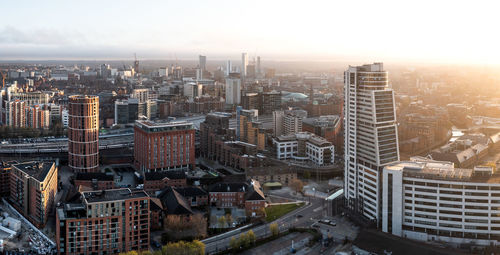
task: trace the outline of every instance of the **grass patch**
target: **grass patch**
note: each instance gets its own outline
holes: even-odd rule
[[[304,205],[304,203],[300,203],[296,204],[288,204],[272,205],[268,207],[265,208],[266,214],[266,221],[269,222],[279,218],[280,217]]]

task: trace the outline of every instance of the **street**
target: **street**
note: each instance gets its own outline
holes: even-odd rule
[[[305,206],[269,223],[241,230],[235,230],[213,237],[201,241],[205,243],[205,250],[207,254],[212,254],[229,248],[229,243],[232,237],[238,238],[240,234],[252,230],[258,239],[270,236],[271,234],[269,228],[271,223],[277,223],[281,232],[285,231],[292,227],[308,227],[316,221],[324,216],[324,199],[314,198],[310,198]],[[291,199],[296,199],[296,196],[289,195],[286,194],[281,196]],[[298,215],[302,215],[302,217],[298,217]]]

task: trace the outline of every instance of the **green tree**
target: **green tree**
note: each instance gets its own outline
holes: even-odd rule
[[[270,227],[270,231],[272,235],[273,236],[278,236],[279,232],[279,228],[277,223],[272,223],[271,225],[270,223],[269,229]]]

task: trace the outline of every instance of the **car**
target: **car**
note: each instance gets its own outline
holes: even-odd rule
[[[159,242],[155,241],[151,241],[151,246],[157,249],[161,247],[161,244]]]
[[[300,215],[300,214],[295,217],[300,218],[304,217],[302,216],[304,215]]]
[[[313,224],[312,227],[315,228],[320,228],[320,226],[316,224]]]

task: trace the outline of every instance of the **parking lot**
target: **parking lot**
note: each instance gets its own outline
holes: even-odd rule
[[[323,222],[317,221],[313,224],[311,226],[317,229],[325,236],[329,237],[333,237],[335,241],[343,240],[347,237],[348,240],[354,240],[357,236],[359,232],[359,227],[356,226],[345,217],[339,216],[335,217],[325,218],[335,224],[328,224]]]

